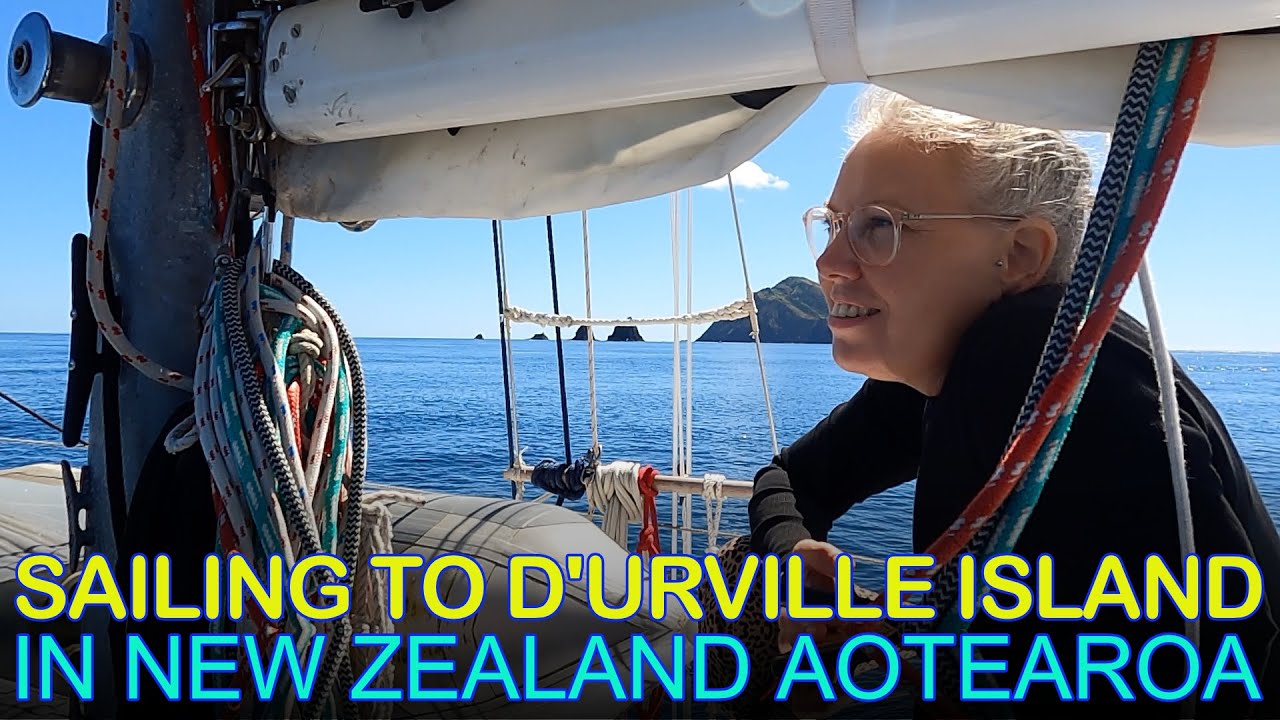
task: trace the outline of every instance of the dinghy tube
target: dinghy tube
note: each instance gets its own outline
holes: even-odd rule
[[[392,526],[392,552],[422,555],[428,562],[443,555],[460,554],[476,559],[485,574],[485,596],[480,610],[466,621],[447,622],[426,613],[420,589],[422,570],[405,572],[406,615],[393,628],[401,636],[435,633],[458,636],[458,643],[438,655],[453,662],[453,673],[434,670],[422,675],[422,688],[463,688],[484,635],[495,635],[521,693],[526,691],[525,635],[537,635],[536,686],[541,690],[570,687],[592,635],[602,636],[627,694],[632,691],[633,635],[644,639],[665,672],[670,672],[676,645],[688,667],[695,628],[679,601],[666,602],[663,620],[651,618],[647,582],[639,614],[624,621],[604,621],[588,610],[586,584],[567,578],[561,610],[547,620],[513,621],[508,615],[509,569],[512,556],[534,553],[562,561],[569,555],[600,554],[605,564],[604,597],[610,606],[622,606],[626,591],[624,567],[628,554],[581,514],[554,505],[399,489],[379,495],[375,486],[370,501],[388,510]],[[60,485],[33,472],[29,478],[10,476],[1,488],[0,511],[0,606],[6,638],[21,633],[54,633],[71,653],[83,629],[66,619],[40,624],[18,616],[13,599],[22,591],[14,575],[19,558],[33,552],[50,553],[67,560],[65,505]],[[509,701],[500,682],[482,681],[471,701],[394,703],[393,718],[615,718],[635,713],[632,702],[615,698],[606,681],[587,681],[575,702]],[[463,605],[468,592],[464,575],[447,575],[440,582],[442,601],[453,607]],[[392,660],[396,670],[390,688],[411,688],[405,640]],[[546,597],[546,587],[537,571],[526,574],[526,604],[537,607]],[[17,703],[13,692],[0,705],[5,717],[15,717],[50,703]],[[18,677],[12,653],[0,659],[0,681],[11,686]],[[55,680],[54,704],[65,708],[71,689],[59,675]],[[662,691],[652,668],[644,665],[645,698]],[[691,688],[692,672],[685,669],[674,674]],[[109,682],[109,673],[103,673],[97,682]],[[588,670],[601,671],[599,659]]]

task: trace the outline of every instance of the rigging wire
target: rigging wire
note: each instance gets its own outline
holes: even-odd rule
[[[515,436],[515,427],[511,365],[508,355],[509,351],[508,338],[508,323],[506,319],[506,296],[502,258],[499,221],[492,220],[492,229],[498,309],[499,310],[500,348],[503,371],[504,397],[508,446],[508,463],[511,468],[517,467],[517,440]],[[512,479],[511,484],[512,499],[518,499],[518,483]]]
[[[0,398],[8,402],[60,434],[62,433],[62,428],[57,424],[51,421],[33,409],[27,406],[3,391],[0,391]],[[88,443],[83,440],[79,440],[76,445],[87,447]],[[65,447],[62,442],[54,444]]]

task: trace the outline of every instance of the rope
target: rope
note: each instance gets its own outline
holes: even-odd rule
[[[1153,354],[1160,396],[1160,408],[1170,463],[1179,533],[1180,557],[1195,555],[1194,527],[1191,511],[1185,454],[1171,353],[1168,348],[1160,316],[1153,279],[1148,260],[1144,257],[1139,266],[1139,277],[1152,343]],[[1199,616],[1186,619],[1186,635],[1195,646],[1199,646]]]
[[[599,467],[591,481],[586,484],[586,495],[590,510],[600,509],[603,513],[602,530],[616,543],[625,550],[628,546],[629,524],[643,521],[644,513],[644,498],[640,489],[639,478],[641,466],[635,462],[615,461]]]
[[[752,331],[752,336],[756,351],[770,431],[773,455],[779,455],[779,448],[776,428],[761,345],[757,309],[747,267],[745,248],[734,184],[730,173],[726,178],[730,195],[736,235],[739,248],[748,308]]]
[[[394,632],[394,625],[389,617],[385,601],[388,596],[387,573],[373,572],[366,561],[354,569],[352,619],[353,633],[389,634]],[[362,509],[361,556],[366,558],[394,553],[392,542],[393,529],[391,513],[385,505],[375,504],[371,493]],[[351,648],[350,653],[359,667],[369,667],[380,650],[368,646]],[[391,660],[368,687],[387,689],[394,686],[395,667]],[[391,702],[373,702],[364,717],[379,718],[392,717]]]
[[[540,313],[517,307],[508,307],[504,315],[509,321],[533,324],[543,327],[633,325],[640,326],[680,324],[694,324],[747,317],[750,313],[749,304],[743,300],[737,300],[723,306],[700,312],[664,317],[658,317],[610,319],[581,318],[570,315]]]
[[[146,377],[164,385],[172,385],[188,391],[192,389],[191,379],[152,360],[133,345],[112,312],[107,300],[105,285],[105,255],[107,247],[107,236],[115,187],[120,146],[120,133],[125,102],[131,23],[130,0],[114,0],[113,27],[109,76],[107,80],[102,154],[91,215],[91,226],[87,252],[88,278],[86,282],[90,306],[103,338],[116,352],[121,360]]]
[[[59,425],[48,419],[35,410],[27,406],[3,391],[0,391],[0,398],[10,403],[20,410],[24,412],[60,434],[63,432]],[[87,446],[86,441],[80,440],[77,444],[81,446]],[[63,443],[49,443],[53,445],[63,446]],[[35,442],[44,442],[42,441],[32,441]]]
[[[353,573],[339,580],[326,571],[317,574],[319,582],[340,582],[356,589],[354,613],[330,624],[309,717],[341,705],[345,716],[358,716],[354,704],[344,699],[354,678],[349,643],[353,622],[368,627],[378,623],[367,579],[362,580],[362,556],[390,542],[390,528],[376,516],[366,525],[362,497],[366,464],[367,416],[363,374],[353,340],[326,299],[292,268],[277,261],[270,276],[261,273],[272,223],[264,222],[246,258],[223,261],[202,313],[204,324],[196,366],[195,417],[175,428],[165,445],[176,450],[194,429],[210,467],[219,517],[219,539],[224,554],[241,553],[262,571],[267,555],[280,555],[290,569],[297,558],[322,552],[340,555]],[[252,617],[253,628],[264,639],[280,629],[289,631],[302,654],[316,633],[314,625],[290,610],[280,626]],[[267,713],[284,712],[282,696]]]
[[[934,569],[935,595],[943,599],[934,606],[950,607],[955,622],[953,602],[955,595],[957,570],[956,559],[966,548],[979,554],[987,548],[994,526],[988,524],[1026,472],[1049,431],[1048,421],[1056,421],[1074,389],[1058,382],[1054,387],[1057,395],[1049,398],[1046,387],[1026,419],[1032,423],[1018,429],[990,481],[970,503],[957,522],[932,544],[926,552],[939,559]],[[1138,53],[1123,106],[1117,123],[1116,136],[1074,271],[1058,313],[1058,317],[1074,315],[1069,307],[1084,285],[1086,296],[1106,255],[1107,245],[1122,205],[1143,117],[1147,115],[1158,76],[1176,85],[1178,78],[1159,74],[1163,43],[1147,43]],[[1051,330],[1040,366],[1052,361],[1056,346],[1063,345],[1062,355],[1066,357],[1072,339],[1058,337],[1073,330],[1069,328],[1065,331]],[[1026,512],[1034,505],[1030,493],[1038,494],[1040,488],[1028,486],[1018,503],[1025,503],[1007,517]],[[1029,397],[1038,394],[1033,382]],[[1016,537],[1010,534],[1006,541],[1016,541]]]
[[[1139,265],[1161,211],[1194,122],[1198,97],[1207,81],[1214,43],[1213,39],[1197,42],[1196,57],[1186,64],[1193,40],[1174,42],[1166,53],[1157,102],[1150,105],[1145,128],[1149,137],[1163,137],[1163,143],[1154,140],[1143,148],[1127,186],[1125,208],[1131,208],[1116,227],[1111,242],[1123,246],[1110,266],[1104,261],[1104,291],[1090,300],[1084,327],[1066,351],[1069,362],[1053,379],[1032,414],[1032,424],[1014,440],[989,484],[984,490],[965,513],[969,518],[992,518],[999,503],[1008,497],[1008,506],[997,523],[990,526],[992,553],[1011,552],[1033,509],[1067,433],[1091,373],[1096,354],[1114,318],[1120,302]],[[1142,170],[1159,168],[1150,182]],[[1030,480],[1022,481],[1023,473],[1030,468]],[[1010,498],[1009,492],[1019,481],[1021,485]],[[1165,117],[1172,121],[1164,127]]]
[[[67,448],[64,444],[60,442],[14,437],[0,436],[0,442],[4,442],[18,444],[25,444],[52,447]],[[87,445],[84,443],[80,443],[81,446]]]
[[[190,47],[193,76],[197,88],[199,109],[210,167],[210,180],[215,212],[215,229],[220,233],[225,226],[229,209],[230,183],[225,165],[221,139],[215,129],[211,94],[203,89],[207,79],[204,54],[202,50],[200,27],[194,0],[183,0],[187,39]]]
[[[1041,371],[1059,354],[1066,363],[1051,369],[1051,377],[1019,426],[989,482],[967,507],[955,524],[925,552],[939,559],[934,568],[918,575],[933,577],[933,588],[924,601],[942,610],[935,632],[961,632],[969,624],[958,619],[955,606],[955,559],[962,550],[978,548],[989,554],[1010,552],[1031,513],[1064,440],[1096,359],[1096,352],[1115,317],[1124,294],[1148,244],[1190,134],[1214,53],[1217,36],[1176,42],[1165,55],[1166,43],[1147,43],[1140,48],[1117,124],[1116,138],[1074,272],[1058,314],[1069,319],[1076,311],[1071,306],[1084,287],[1081,315],[1088,313],[1080,333],[1070,338],[1071,327],[1051,331],[1041,363]],[[928,623],[873,623],[870,629],[895,637],[899,629],[906,632],[930,631]],[[955,688],[958,680],[954,659],[944,653],[947,660],[939,665],[940,686]],[[1159,168],[1150,184],[1141,173],[1128,173],[1135,155],[1139,156],[1137,167]],[[1145,116],[1148,146],[1137,153],[1138,119]],[[1183,62],[1192,41],[1196,49],[1185,74],[1171,70]],[[1163,105],[1150,99],[1168,93],[1169,84],[1176,88],[1177,100]],[[1105,291],[1089,301],[1088,292],[1100,271],[1105,279],[1098,286]],[[1117,226],[1114,221],[1123,208],[1136,207],[1136,211]],[[1172,115],[1172,120],[1159,143],[1161,119]],[[1034,382],[1027,399],[1038,394]],[[1127,187],[1130,202],[1121,205]],[[1119,250],[1112,250],[1112,243],[1123,244]],[[1148,156],[1159,147],[1154,161]]]
[[[693,434],[692,429],[693,385],[692,380],[693,346],[693,324],[685,323],[686,336],[685,397],[685,414],[684,427],[685,431],[684,450],[685,454],[683,474],[692,474],[692,452]],[[692,191],[686,189],[686,307],[690,309],[693,305],[693,228]]]
[[[511,345],[513,335],[510,321],[505,318],[503,320],[505,332],[504,341],[510,373],[511,414],[508,419],[514,441],[516,463],[522,463],[522,449],[520,444],[516,381],[514,369],[514,351]],[[509,292],[509,286],[506,280],[507,272],[505,261],[505,238],[503,225],[501,221],[497,222],[498,239],[500,250],[500,271],[503,281],[501,286],[502,300],[503,307],[510,307]]]
[[[557,354],[564,455],[566,462],[570,461],[572,457],[565,369],[562,330],[559,326],[555,330]],[[551,216],[547,214],[546,219],[547,240],[553,307],[553,312],[559,314],[559,305],[557,275],[555,261],[554,236]],[[564,500],[563,495],[557,499],[557,505],[562,507]]]
[[[705,475],[702,496],[706,505],[707,527],[708,531],[707,554],[715,554],[718,550],[717,542],[724,499],[723,486],[726,479],[724,475],[714,473]]]
[[[636,547],[636,552],[650,558],[662,553],[656,504],[657,490],[654,483],[658,474],[656,468],[646,465],[640,469],[637,479],[639,490],[644,501],[643,510],[643,522],[639,535]]]
[[[672,460],[671,465],[673,475],[683,475],[684,451],[684,437],[682,409],[680,342],[679,325],[673,325],[672,334],[671,435]],[[669,194],[669,211],[672,281],[673,317],[680,317],[679,226],[679,209],[678,194],[673,192]],[[672,494],[672,525],[680,525],[678,514],[682,505],[686,505],[691,500],[686,496]],[[673,528],[672,537],[673,548],[678,552],[679,538],[677,531]],[[691,541],[691,536],[686,531],[684,535],[686,547]]]
[[[673,375],[671,404],[672,420],[672,473],[678,475],[684,474],[683,461],[684,456],[683,445],[684,436],[682,408],[680,342],[678,327],[673,327],[672,364]],[[678,195],[672,192],[669,196],[673,307],[673,315],[680,316],[679,231],[679,218]]]
[[[500,345],[503,368],[504,398],[507,430],[509,467],[517,467],[517,444],[513,385],[511,366],[509,357],[508,324],[505,319],[506,315],[506,295],[502,260],[500,226],[498,220],[492,220],[492,230],[495,264],[495,273],[499,314],[503,319],[500,323]],[[522,491],[518,493],[517,483],[513,480],[511,484],[512,498],[517,499],[523,495]]]
[[[588,328],[587,336],[588,380],[591,431],[592,437],[592,447],[598,456],[600,449],[598,430],[598,416],[595,377],[594,336],[593,330]],[[590,244],[587,211],[581,211],[583,248],[585,298],[585,312],[588,319],[592,316],[591,293],[590,264]]]

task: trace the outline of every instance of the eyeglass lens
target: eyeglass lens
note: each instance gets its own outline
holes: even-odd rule
[[[804,216],[808,243],[815,257],[820,256],[842,231],[847,232],[848,241],[859,260],[864,263],[874,265],[884,265],[891,261],[896,253],[897,237],[894,218],[887,210],[873,206],[857,209],[845,220],[825,208],[816,208]]]

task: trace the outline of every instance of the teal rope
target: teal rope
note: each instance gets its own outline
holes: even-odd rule
[[[264,451],[255,433],[245,431],[248,427],[241,406],[246,400],[234,369],[229,339],[225,332],[227,318],[220,291],[213,294],[211,394],[223,422],[215,424],[215,431],[226,446],[232,466],[227,469],[240,498],[229,498],[230,503],[242,498],[250,520],[255,564],[260,573],[265,570],[266,557],[274,555],[284,556],[285,542],[271,509],[263,478],[273,494],[274,478],[268,473]],[[331,424],[333,441],[324,470],[325,492],[320,510],[320,526],[323,551],[337,554],[339,541],[339,504],[353,422],[348,372],[345,359],[339,352],[337,365],[339,374],[335,397],[334,420]],[[291,338],[303,327],[302,320],[285,314],[270,340],[277,371],[290,380],[299,373],[298,358],[288,353]],[[310,645],[316,633],[314,624],[287,608],[283,625],[300,654]],[[284,716],[284,693],[279,693],[267,707],[260,707],[257,718]],[[260,288],[263,297],[289,302],[287,295],[263,283]],[[335,700],[327,701],[329,716],[336,714]]]
[[[1173,114],[1172,107],[1188,63],[1194,39],[1182,39],[1170,42],[1145,121],[1142,137],[1148,140],[1137,149],[1127,185],[1122,213],[1111,234],[1107,253],[1085,315],[1092,313],[1106,292],[1102,287],[1126,242],[1139,202],[1147,187],[1162,140]],[[1012,552],[1038,502],[1045,483],[1065,442],[1079,405],[1096,363],[1096,350],[1074,394],[1054,425],[1026,474],[1006,501],[992,539],[981,559]],[[959,618],[957,603],[953,603],[939,627],[939,632],[958,633],[966,631],[972,622]],[[979,576],[976,597],[980,598],[990,588]]]

